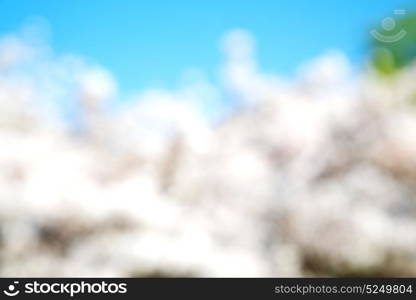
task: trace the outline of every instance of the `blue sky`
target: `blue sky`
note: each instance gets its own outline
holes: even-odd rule
[[[189,1],[87,0],[0,0],[0,34],[15,32],[33,17],[42,17],[50,24],[51,33],[50,43],[57,53],[77,53],[109,69],[118,80],[121,90],[126,92],[150,86],[159,87],[174,87],[184,70],[196,68],[206,73],[209,79],[215,82],[218,77],[218,68],[223,60],[219,45],[220,37],[230,29],[243,28],[254,34],[257,42],[257,57],[262,69],[284,75],[291,75],[300,64],[331,49],[341,49],[354,63],[358,63],[364,58],[368,31],[385,17],[391,16],[394,9],[410,9],[412,1],[406,0],[365,0],[337,1],[323,0],[217,1]]]

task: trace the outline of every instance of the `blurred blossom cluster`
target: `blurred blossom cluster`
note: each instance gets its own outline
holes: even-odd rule
[[[408,66],[393,77],[379,77],[371,67],[355,73],[342,53],[330,52],[303,66],[294,78],[288,79],[262,72],[256,63],[253,36],[242,30],[235,30],[226,34],[222,41],[225,59],[221,71],[221,86],[215,86],[197,72],[191,72],[184,84],[174,90],[148,89],[123,99],[111,72],[76,55],[56,55],[44,41],[19,34],[2,37],[0,46],[0,276],[346,276],[350,275],[389,276],[416,276],[416,135],[415,86],[416,66]]]

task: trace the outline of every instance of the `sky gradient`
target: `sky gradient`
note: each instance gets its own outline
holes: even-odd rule
[[[293,74],[299,65],[329,50],[336,49],[343,51],[354,63],[359,63],[365,55],[366,42],[369,37],[368,32],[385,17],[391,16],[394,9],[409,9],[412,2],[407,0],[313,1],[303,0],[285,1],[209,1],[203,2],[189,1],[148,1],[82,0],[60,1],[0,0],[0,35],[16,31],[35,17],[40,17],[50,26],[50,43],[57,53],[74,53],[79,54],[109,69],[119,81],[121,91],[126,92],[150,86],[171,88],[177,83],[182,73],[188,69],[198,69],[205,73],[209,79],[215,82],[218,77],[217,70],[222,61],[222,54],[219,46],[222,35],[231,29],[240,28],[248,30],[255,36],[257,44],[257,58],[263,70],[285,75]]]

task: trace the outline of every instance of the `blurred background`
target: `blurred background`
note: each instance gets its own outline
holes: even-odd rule
[[[318,1],[211,1],[204,3],[185,1],[143,3],[131,0],[103,1],[0,0],[0,276],[84,277],[91,276],[183,277],[416,276],[416,5],[404,0]]]

